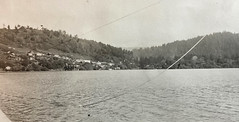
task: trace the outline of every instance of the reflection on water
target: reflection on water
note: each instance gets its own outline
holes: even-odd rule
[[[103,99],[105,99],[134,87],[144,82],[162,72],[161,70],[117,71],[98,71],[64,72],[41,72],[19,73],[4,73],[0,74],[0,107],[12,121],[22,121],[26,122],[41,121],[51,122],[66,121],[78,121],[87,122],[98,121],[104,122],[145,121],[155,122],[162,121],[224,121],[239,121],[239,69],[209,69],[205,70],[170,70],[162,75],[151,80],[152,81],[133,92],[115,99],[83,108],[82,105]]]

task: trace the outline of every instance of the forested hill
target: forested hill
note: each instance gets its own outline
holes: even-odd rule
[[[16,29],[0,29],[0,43],[7,45],[9,45],[15,47],[24,48],[28,48],[34,50],[39,50],[50,51],[52,50],[59,51],[59,53],[70,53],[70,54],[74,53],[78,54],[84,58],[89,58],[93,60],[102,61],[109,61],[114,60],[116,61],[121,60],[128,59],[132,58],[132,52],[101,43],[102,42],[97,42],[92,40],[88,40],[82,39],[77,37],[77,35],[73,36],[69,34],[68,34],[64,31],[57,31],[49,30],[43,27],[40,29],[35,29],[30,27],[18,26],[14,28]]]
[[[220,33],[216,33],[209,35],[206,36],[203,41],[199,43],[196,48],[195,48],[188,54],[203,55],[224,56],[234,56],[239,54],[239,34],[235,34],[228,32],[224,32]],[[135,57],[156,57],[160,56],[167,57],[181,56],[182,55],[190,49],[202,36],[198,36],[198,37],[186,40],[171,42],[173,43],[164,44],[161,46],[157,46],[146,48],[134,49],[133,52]]]
[[[217,68],[224,67],[239,67],[239,34],[237,33],[223,32],[219,33],[217,33],[211,34],[206,36],[203,41],[198,44],[180,63],[184,65],[183,68],[210,68],[219,67]],[[171,42],[173,43],[164,44],[161,46],[157,46],[146,48],[134,49],[133,51],[134,57],[139,58],[141,62],[140,63],[141,68],[145,68],[147,66],[153,68],[163,67],[163,64],[165,64],[165,60],[167,60],[166,64],[170,64],[169,60],[174,61],[181,56],[191,48],[202,36],[198,36],[198,37],[186,40]],[[197,60],[193,62],[197,64],[192,65],[192,59],[195,55],[194,59],[198,59]]]
[[[4,62],[11,62],[10,49],[6,49],[6,47],[14,49],[14,54],[21,55],[18,53],[25,54],[30,51],[42,53],[46,54],[57,55],[68,57],[75,60],[77,59],[82,60],[89,60],[97,62],[103,62],[114,63],[117,68],[117,64],[121,65],[121,68],[133,68],[128,65],[132,65],[134,61],[132,52],[124,49],[115,47],[91,40],[82,39],[77,37],[77,35],[71,36],[73,35],[68,34],[64,31],[56,31],[50,30],[42,26],[41,25],[41,29],[38,29],[27,26],[28,27],[18,25],[12,29],[9,25],[5,28],[0,29],[0,53],[1,57],[5,57],[9,59],[0,59]],[[6,64],[0,64],[3,68],[8,65]],[[15,66],[16,62],[12,64],[8,64],[11,66]],[[50,62],[53,60],[48,60],[46,61]],[[9,52],[9,55],[6,53]],[[22,66],[22,63],[19,64]]]

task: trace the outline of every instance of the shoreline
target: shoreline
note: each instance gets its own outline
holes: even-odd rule
[[[0,69],[0,74],[9,73],[33,73],[37,72],[41,73],[46,72],[76,72],[76,71],[80,72],[84,72],[99,71],[148,71],[163,70],[168,70],[166,69],[123,69],[121,70],[67,70],[69,71],[63,70],[58,70],[42,71],[1,71]],[[223,70],[230,69],[239,69],[239,68],[191,68],[187,69],[167,69],[172,71],[173,70],[212,70],[216,69],[221,70],[225,69]]]
[[[0,109],[0,118],[1,122],[11,122],[11,120],[6,116],[4,112]]]

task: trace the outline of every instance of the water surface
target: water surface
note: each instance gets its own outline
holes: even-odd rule
[[[136,70],[114,71],[87,71],[53,72],[36,72],[14,73],[0,73],[0,107],[13,122],[31,122],[35,121],[56,122],[62,121],[73,122],[88,122],[114,122],[132,122],[147,121],[152,122],[165,121],[170,122],[175,121],[179,122],[192,121],[226,121],[224,122],[232,121],[239,122],[239,69],[212,69],[198,70],[193,69],[189,70],[170,70],[159,76],[158,75],[163,70]],[[108,98],[132,88],[150,79],[150,82],[130,93],[115,99],[90,106],[82,107],[82,105]]]

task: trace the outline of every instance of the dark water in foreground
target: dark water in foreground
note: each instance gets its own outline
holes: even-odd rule
[[[131,122],[153,122],[166,121],[170,122],[175,121],[179,122],[192,121],[226,121],[224,122],[232,121],[239,122],[239,69],[208,69],[206,70],[170,70],[152,80],[152,81],[131,93],[109,101],[95,105],[83,108],[81,105],[107,98],[138,85],[159,74],[162,70],[132,71],[104,71],[58,72],[42,72],[20,73],[0,73],[0,107],[12,121],[19,122],[23,121],[26,122],[40,121],[53,122],[79,122],[122,122],[126,121]]]

